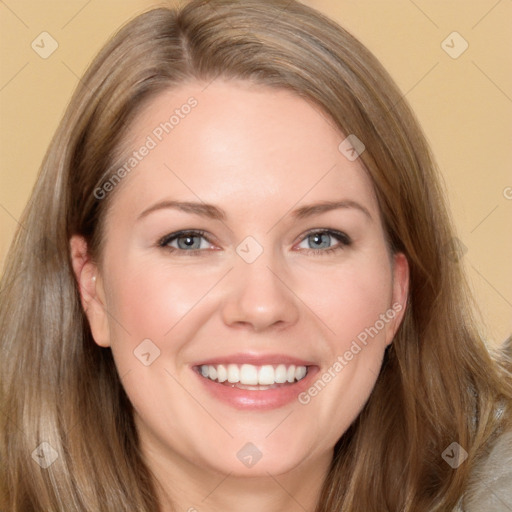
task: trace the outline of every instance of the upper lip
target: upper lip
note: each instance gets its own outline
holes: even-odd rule
[[[245,364],[250,364],[255,366],[272,365],[276,365],[280,364],[302,366],[312,366],[316,364],[311,361],[283,354],[268,354],[246,353],[238,353],[216,357],[203,360],[193,365],[194,366],[226,364],[236,364],[240,365]]]

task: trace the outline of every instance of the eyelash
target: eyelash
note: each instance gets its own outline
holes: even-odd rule
[[[158,247],[162,248],[172,253],[177,253],[183,255],[199,255],[200,253],[204,253],[205,249],[199,249],[185,250],[169,246],[170,243],[179,238],[190,236],[194,236],[201,237],[211,243],[207,236],[205,231],[199,230],[184,230],[169,234],[160,239],[157,243]],[[326,234],[333,237],[340,243],[332,247],[324,249],[304,249],[308,255],[310,253],[321,255],[331,254],[340,250],[342,250],[352,244],[351,238],[346,234],[337,230],[327,229],[318,229],[307,232],[300,241],[301,242],[308,238],[310,236],[317,234]]]

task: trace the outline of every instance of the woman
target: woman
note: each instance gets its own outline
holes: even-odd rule
[[[2,357],[2,509],[16,511],[121,511],[222,510],[395,511],[502,510],[507,497],[505,456],[510,456],[510,362],[503,356],[491,357],[478,334],[460,266],[451,252],[453,233],[428,146],[405,100],[375,58],[345,30],[301,3],[221,0],[213,2],[192,1],[181,10],[155,9],[135,18],[104,47],[83,78],[52,142],[10,252],[2,287],[1,327]]]

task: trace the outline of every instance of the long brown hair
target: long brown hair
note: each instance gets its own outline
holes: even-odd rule
[[[410,265],[410,291],[406,316],[386,356],[374,390],[362,413],[337,443],[333,461],[316,512],[351,511],[433,512],[451,510],[462,496],[472,468],[485,447],[501,429],[509,428],[512,386],[503,366],[493,361],[480,336],[454,244],[455,239],[429,148],[404,98],[380,64],[364,46],[334,22],[296,1],[230,0],[191,1],[181,9],[158,8],[141,15],[122,28],[96,57],[79,85],[51,143],[9,253],[1,288],[0,332],[1,336],[0,509],[16,512],[43,511],[158,511],[153,479],[140,453],[130,404],[117,375],[110,350],[95,345],[81,306],[69,254],[69,239],[74,234],[84,235],[93,259],[101,254],[103,220],[116,191],[99,201],[93,192],[110,180],[128,126],[143,106],[160,92],[192,80],[211,81],[221,76],[289,90],[319,105],[343,134],[355,134],[367,147],[360,157],[373,181],[391,250],[405,253]],[[446,463],[441,453],[454,441],[468,451],[468,459],[455,470]],[[54,462],[43,467],[33,461],[44,451]]]

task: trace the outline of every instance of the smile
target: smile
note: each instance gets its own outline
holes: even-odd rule
[[[233,408],[241,410],[251,410],[268,411],[295,403],[299,394],[309,387],[320,369],[313,359],[304,359],[285,354],[256,353],[247,352],[220,356],[196,362],[191,368],[205,391],[214,399]]]
[[[225,364],[205,365],[198,367],[199,373],[205,378],[218,383],[242,389],[251,389],[258,390],[275,388],[278,385],[292,384],[301,381],[308,373],[308,366],[277,364],[279,365],[264,365],[258,366],[250,364]]]

